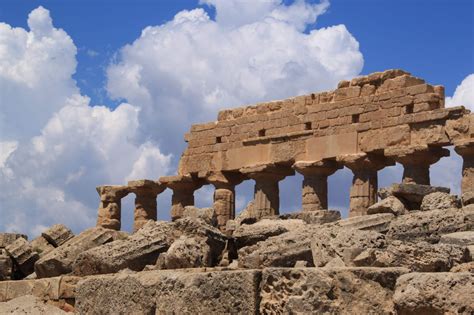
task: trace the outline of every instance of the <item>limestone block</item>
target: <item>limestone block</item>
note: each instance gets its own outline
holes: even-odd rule
[[[461,206],[461,202],[457,196],[442,192],[434,192],[424,196],[419,210],[427,211],[439,209],[443,209],[458,208]]]
[[[315,232],[312,238],[311,245],[312,254],[314,266],[318,267],[322,267],[335,258],[340,258],[347,265],[351,265],[353,259],[366,249],[369,248],[382,248],[386,245],[384,235],[374,231],[364,231],[355,229],[339,228],[322,228]]]
[[[75,289],[78,283],[81,279],[80,277],[70,276],[62,276],[59,283],[58,294],[58,295],[60,299],[71,299],[75,298]]]
[[[253,245],[261,241],[268,239],[269,237],[279,235],[298,228],[306,224],[301,220],[290,219],[286,220],[279,220],[263,219],[253,224],[242,224],[234,231],[233,236],[235,240],[237,248],[240,248]]]
[[[176,239],[183,235],[197,238],[201,242],[206,243],[209,247],[210,253],[206,263],[213,265],[217,264],[219,255],[225,247],[226,237],[217,229],[211,226],[207,225],[204,221],[187,217],[173,222],[158,222],[150,221],[138,231],[126,239],[117,241],[95,248],[93,248],[80,254],[74,264],[73,270],[75,275],[85,275],[111,273],[120,271],[127,268],[136,271],[141,271],[147,265],[154,265],[161,253],[167,251]]]
[[[367,213],[369,214],[386,213],[390,213],[396,215],[396,216],[405,214],[408,211],[403,203],[397,198],[393,196],[389,196],[389,197],[380,201],[369,207]]]
[[[378,191],[379,196],[383,199],[387,198],[388,196],[392,195],[398,198],[406,205],[412,210],[419,210],[422,201],[425,196],[435,192],[443,192],[449,195],[450,189],[445,187],[438,187],[427,185],[414,184],[410,183],[405,184],[393,184],[392,186],[383,188]]]
[[[384,149],[389,146],[406,145],[410,144],[410,127],[407,125],[401,125],[393,127],[387,128],[374,130],[370,130],[366,132],[360,133],[358,139],[359,149],[364,152],[368,152],[373,151],[379,149]]]
[[[469,272],[474,274],[474,261],[470,261],[470,262],[465,263],[454,266],[450,271],[451,272]]]
[[[259,310],[261,314],[357,314],[394,314],[394,309],[392,298],[395,281],[399,276],[409,271],[403,268],[336,268],[332,269],[320,268],[268,268],[263,270],[260,294],[260,306]]]
[[[60,246],[70,239],[74,237],[74,235],[71,230],[64,225],[62,224],[56,224],[51,227],[42,233],[42,236],[50,243],[55,247],[59,247]]]
[[[10,282],[6,281],[0,281],[0,302],[4,302],[7,301],[7,300],[8,284]]]
[[[171,245],[166,253],[161,254],[158,258],[156,265],[161,269],[176,269],[187,268],[210,267],[215,263],[214,253],[211,248],[206,242],[194,237],[181,236]]]
[[[4,249],[0,249],[0,281],[5,280],[10,280],[12,275],[13,270],[12,269],[12,261],[10,257]]]
[[[194,206],[188,206],[184,207],[183,217],[190,217],[196,219],[202,219],[208,224],[212,226],[216,226],[217,224],[217,216],[213,208],[198,208]]]
[[[59,276],[54,278],[42,279],[29,280],[9,281],[8,284],[7,301],[21,296],[28,295],[32,295],[39,298],[43,300],[59,300],[59,287],[61,280]]]
[[[31,242],[30,244],[33,250],[38,253],[39,256],[41,257],[53,250],[55,247],[47,241],[44,237],[40,235],[32,241]]]
[[[255,314],[258,306],[258,286],[261,273],[255,270],[223,271],[204,271],[196,269],[190,271],[169,271],[165,270],[140,272],[135,274],[121,274],[92,277],[80,282],[76,290],[76,311],[80,314],[111,314],[120,313],[127,314],[131,313],[138,314],[162,314],[166,313],[187,314]]]
[[[19,238],[5,248],[7,252],[18,267],[21,272],[26,276],[34,272],[34,266],[35,262],[39,259],[39,255],[34,251],[26,239],[22,238]]]
[[[452,267],[463,263],[469,260],[469,254],[466,248],[461,246],[445,244],[431,244],[423,241],[414,243],[410,242],[392,241],[386,248],[376,249],[370,248],[366,250],[354,259],[353,263],[357,266],[392,267],[406,267],[412,271],[423,272],[438,272],[449,271]]]
[[[457,245],[461,246],[465,246],[474,245],[474,230],[459,232],[458,232],[442,235],[440,239],[440,243]]]
[[[296,219],[301,220],[308,224],[323,224],[338,221],[341,219],[341,213],[337,210],[314,210],[312,211],[301,211],[285,214],[278,216],[282,219]]]
[[[94,247],[96,247],[122,237],[121,233],[116,231],[99,227],[95,227],[86,230],[71,239],[61,246],[56,248],[38,260],[35,265],[35,272],[39,278],[59,276],[60,275],[70,273],[72,270],[72,265],[75,259],[82,253]]]
[[[474,274],[465,272],[463,273],[411,273],[400,276],[397,281],[393,301],[398,314],[473,314],[474,312],[474,281]]]
[[[49,304],[45,304],[42,300],[34,296],[30,295],[25,295],[3,303],[0,303],[0,314],[27,314],[50,315],[63,315],[70,314],[57,307],[53,306]]]
[[[438,242],[443,234],[472,230],[474,226],[474,207],[465,207],[461,209],[445,209],[420,212],[412,212],[403,216],[397,217],[390,223],[387,237],[391,239],[414,241],[417,240],[425,240],[429,242]]]
[[[0,233],[0,248],[4,248],[8,246],[8,245],[12,243],[19,238],[23,238],[26,240],[27,240],[27,236],[22,234],[14,233]]]
[[[369,230],[376,231],[382,233],[387,231],[390,223],[395,217],[392,213],[379,213],[377,214],[359,216],[348,218],[335,222],[334,224],[341,227],[345,228],[349,228],[363,230]]]

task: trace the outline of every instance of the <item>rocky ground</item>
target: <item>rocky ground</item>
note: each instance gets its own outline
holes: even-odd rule
[[[369,215],[342,219],[337,211],[301,212],[265,218],[255,223],[246,210],[236,219],[228,222],[225,234],[215,227],[216,218],[212,209],[187,208],[187,217],[172,222],[150,221],[132,235],[95,226],[76,235],[63,225],[55,225],[30,242],[21,234],[0,233],[0,313],[61,314],[68,312],[83,314],[226,314],[328,313],[335,314],[474,314],[474,205],[464,205],[445,188],[408,184],[398,184],[379,191],[381,201],[369,208]]]

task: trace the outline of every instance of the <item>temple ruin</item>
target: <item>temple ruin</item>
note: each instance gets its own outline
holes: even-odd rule
[[[150,219],[157,220],[156,196],[168,188],[173,190],[171,216],[174,221],[183,216],[184,207],[194,205],[194,191],[205,185],[212,184],[215,188],[213,207],[217,215],[219,228],[224,231],[227,221],[235,217],[235,186],[246,180],[255,180],[254,200],[251,215],[256,219],[279,214],[279,181],[298,172],[304,176],[302,187],[302,211],[324,210],[328,208],[328,177],[344,166],[354,172],[350,197],[350,216],[365,215],[369,207],[377,201],[377,171],[399,162],[404,168],[402,183],[430,184],[430,166],[451,153],[446,146],[454,146],[454,151],[463,158],[462,181],[462,201],[464,205],[474,203],[474,115],[462,106],[444,108],[444,86],[430,84],[402,70],[389,70],[339,82],[337,90],[298,96],[293,98],[219,111],[217,121],[193,125],[184,138],[188,145],[181,158],[177,175],[161,177],[158,181],[148,180],[131,181],[125,186],[101,186],[97,188],[100,198],[97,225],[118,230],[120,226],[121,199],[129,193],[135,193],[135,231]]]

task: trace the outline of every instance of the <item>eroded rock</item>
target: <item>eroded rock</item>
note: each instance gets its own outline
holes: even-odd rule
[[[30,295],[25,295],[0,304],[0,314],[24,314],[47,315],[64,315],[68,314],[68,313],[54,306],[46,304],[40,299],[34,296]]]
[[[315,210],[311,211],[301,211],[285,214],[279,216],[280,219],[298,219],[303,221],[308,224],[323,224],[338,221],[341,219],[341,215],[339,211],[335,210]]]
[[[74,235],[71,230],[64,225],[62,224],[55,224],[41,234],[47,241],[55,247],[59,247],[67,241],[74,237]]]
[[[441,209],[460,208],[461,202],[458,197],[444,192],[434,192],[424,196],[419,210],[426,211]]]
[[[39,259],[39,255],[34,251],[31,246],[26,239],[22,238],[17,238],[14,242],[10,244],[5,248],[7,252],[12,259],[15,264],[19,269],[24,276],[26,276],[34,272],[34,268],[35,262]]]
[[[369,207],[367,213],[369,214],[386,213],[390,213],[396,215],[396,216],[406,214],[407,210],[404,204],[397,198],[393,196],[388,196],[387,198],[383,199],[380,201]]]

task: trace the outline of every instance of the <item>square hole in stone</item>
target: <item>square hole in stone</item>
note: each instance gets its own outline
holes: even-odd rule
[[[305,125],[305,130],[311,130],[312,128],[312,123],[310,122],[306,122]]]
[[[220,137],[216,137],[216,143],[222,143],[222,137],[218,136]]]
[[[258,133],[259,137],[264,137],[266,132],[265,129],[260,129]]]
[[[406,106],[405,109],[405,114],[412,114],[414,110],[414,105],[412,104],[410,104]]]
[[[353,115],[352,116],[352,123],[358,123],[360,119],[360,115],[359,114],[355,114]]]

